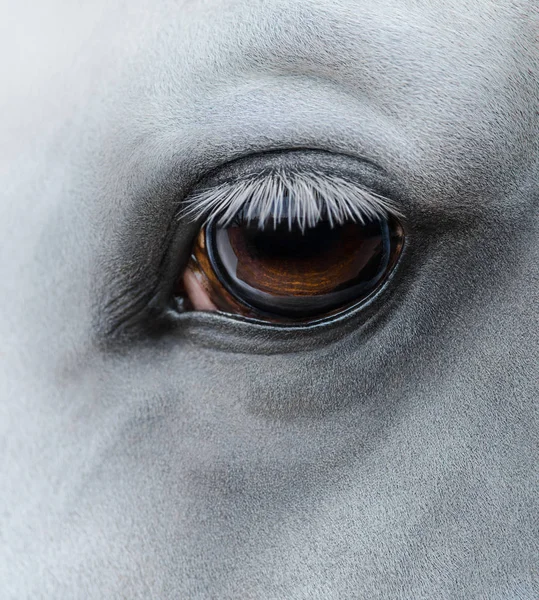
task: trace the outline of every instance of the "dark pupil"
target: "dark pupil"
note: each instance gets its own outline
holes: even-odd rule
[[[328,312],[357,301],[372,291],[384,274],[389,263],[391,242],[388,223],[384,221],[372,221],[363,225],[351,222],[333,227],[325,221],[303,232],[300,227],[285,220],[273,227],[271,221],[262,231],[256,223],[219,228],[210,225],[207,233],[208,253],[218,276],[231,293],[243,302],[264,312],[292,317],[307,317]]]

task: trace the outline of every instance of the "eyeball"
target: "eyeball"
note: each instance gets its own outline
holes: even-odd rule
[[[314,224],[308,225],[293,218],[282,218],[277,221],[248,219],[241,213],[227,226],[222,226],[214,219],[201,229],[196,239],[188,266],[179,285],[185,297],[186,305],[194,310],[218,310],[276,323],[303,323],[324,318],[366,301],[384,282],[399,258],[404,242],[403,228],[394,216],[365,219],[361,222],[353,219],[337,223],[323,216]]]

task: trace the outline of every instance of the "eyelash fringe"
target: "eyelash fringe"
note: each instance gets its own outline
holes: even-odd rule
[[[328,220],[331,227],[352,221],[363,224],[368,220],[386,219],[390,214],[397,217],[402,216],[390,200],[342,177],[321,172],[286,172],[282,170],[273,170],[233,182],[225,182],[214,187],[202,190],[190,198],[182,215],[194,221],[202,219],[205,224],[214,218],[220,227],[230,226],[239,215],[248,223],[257,219],[260,228],[264,228],[266,221],[271,220],[275,226],[286,218],[291,229],[293,223],[297,224],[303,232],[306,227],[314,227],[323,218]]]

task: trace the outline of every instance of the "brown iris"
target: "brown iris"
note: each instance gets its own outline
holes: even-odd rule
[[[313,227],[303,229],[296,223],[285,219],[276,224],[271,221],[261,228],[256,220],[250,223],[239,220],[227,227],[220,227],[213,222],[202,229],[195,243],[192,255],[183,280],[185,294],[193,309],[220,310],[277,322],[306,321],[332,314],[365,299],[379,287],[396,262],[403,245],[403,229],[394,218],[368,221],[364,223],[350,222],[338,225],[323,220]]]

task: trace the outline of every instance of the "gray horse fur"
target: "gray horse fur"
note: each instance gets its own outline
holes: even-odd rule
[[[539,283],[539,6],[536,0],[277,0],[91,1],[51,0],[3,3],[2,26],[0,189],[0,380],[1,384],[0,591],[1,599],[328,599],[538,599]],[[202,178],[236,159],[276,150],[283,160],[323,155],[334,166],[353,160],[363,184],[376,179],[400,205],[407,233],[405,252],[391,279],[369,304],[319,325],[277,328],[218,313],[173,313],[165,308],[169,279],[184,266],[197,226],[176,218],[183,200]]]

